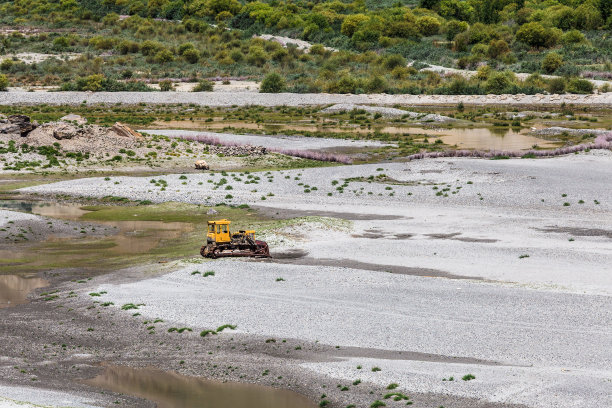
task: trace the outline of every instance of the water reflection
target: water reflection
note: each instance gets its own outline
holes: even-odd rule
[[[80,217],[88,212],[88,211],[81,209],[81,205],[75,204],[63,204],[31,201],[11,200],[0,200],[0,208],[28,213],[55,218],[71,220],[76,220]]]
[[[16,275],[0,275],[0,308],[12,307],[21,304],[26,303],[28,294],[35,289],[47,286],[49,284],[46,280],[39,278],[28,278]]]
[[[295,392],[256,385],[236,383],[223,383],[151,369],[138,369],[116,366],[108,366],[102,374],[84,382],[90,385],[147,399],[156,403],[158,408],[216,408],[220,407],[243,408],[313,408],[314,404],[303,396]]]
[[[555,148],[558,144],[527,134],[530,132],[530,128],[487,127],[474,128],[456,127],[452,128],[436,127],[396,126],[372,126],[371,128],[355,126],[322,126],[318,124],[311,125],[307,124],[292,125],[284,124],[265,124],[236,122],[200,123],[195,122],[190,124],[181,121],[172,123],[154,123],[162,128],[176,128],[220,131],[227,127],[234,127],[240,129],[253,129],[280,133],[284,130],[311,132],[315,131],[333,133],[356,133],[365,134],[376,132],[395,134],[407,134],[440,137],[443,142],[449,145],[456,145],[460,148],[465,149],[498,150],[522,150],[531,149],[534,144],[542,148]],[[152,129],[146,131],[153,134],[161,131]],[[261,136],[274,137],[274,133]]]

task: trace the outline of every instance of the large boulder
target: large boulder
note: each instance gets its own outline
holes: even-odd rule
[[[52,126],[53,133],[53,137],[58,140],[72,139],[72,138],[80,136],[84,134],[85,130],[76,126],[76,125],[69,123],[65,123],[59,122]]]
[[[209,165],[203,160],[199,160],[195,162],[195,168],[198,169],[203,170],[207,170],[209,169]]]
[[[117,122],[111,127],[111,131],[114,131],[117,135],[125,137],[138,138],[143,138],[142,134],[139,134],[141,133],[135,131],[128,126],[119,122]]]
[[[25,115],[12,115],[7,118],[0,118],[0,133],[8,134],[11,133],[18,133],[22,136],[28,136],[26,135],[38,126],[37,121],[31,122],[30,117]]]

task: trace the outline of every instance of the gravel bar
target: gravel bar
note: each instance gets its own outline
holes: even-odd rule
[[[215,276],[191,275],[196,265],[156,278],[120,285],[101,285],[97,291],[107,291],[102,300],[115,302],[115,309],[126,303],[145,303],[138,311],[147,318],[161,318],[170,323],[192,328],[197,332],[227,324],[237,325],[237,332],[279,339],[286,338],[314,341],[342,348],[348,346],[377,349],[415,351],[437,355],[465,357],[498,362],[502,366],[477,363],[445,363],[376,359],[357,358],[336,362],[306,363],[305,367],[346,381],[358,378],[376,383],[398,382],[408,392],[440,392],[492,401],[522,403],[535,407],[584,407],[607,406],[612,402],[608,393],[612,362],[609,351],[612,337],[612,297],[538,291],[500,286],[494,284],[407,276],[345,268],[273,264],[235,260],[222,260],[206,263],[201,270],[215,270]],[[458,380],[467,373],[475,374],[477,380],[469,383]],[[447,386],[441,379],[452,375],[460,382]],[[380,373],[371,372],[371,367],[383,367]]]
[[[194,93],[172,92],[25,92],[0,92],[0,105],[38,104],[61,105],[125,104],[129,105],[142,103],[155,104],[195,104],[203,106],[289,106],[322,105],[342,103],[357,104],[392,105],[396,104],[409,106],[432,105],[455,105],[462,101],[465,105],[536,106],[557,106],[563,103],[570,104],[608,107],[612,107],[612,92],[601,94],[579,95],[567,94],[559,95],[435,95],[343,94],[304,94],[282,93],[277,94],[238,92],[210,92]]]

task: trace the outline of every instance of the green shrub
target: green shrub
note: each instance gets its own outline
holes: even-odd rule
[[[141,54],[147,56],[154,55],[165,47],[160,43],[156,41],[147,40],[142,43],[140,48]]]
[[[268,59],[268,55],[261,46],[251,46],[248,53],[247,57],[247,61],[251,64],[262,67]]]
[[[171,81],[167,80],[164,80],[159,82],[160,90],[165,92],[172,91],[173,89],[173,85]]]
[[[585,79],[574,78],[569,80],[566,90],[570,93],[579,94],[590,94],[593,92],[594,86],[591,82]]]
[[[393,54],[383,57],[382,61],[382,65],[386,70],[390,71],[394,69],[395,68],[400,67],[404,68],[407,64],[406,59],[402,56],[398,54]]]
[[[341,27],[341,33],[348,37],[352,37],[358,29],[368,21],[369,17],[363,14],[354,14],[346,16],[343,21]]]
[[[264,93],[277,93],[282,92],[285,88],[285,79],[275,72],[271,73],[267,74],[261,83],[259,92]]]
[[[516,34],[516,39],[533,47],[542,47],[546,45],[548,40],[547,38],[550,31],[546,29],[538,22],[531,22],[525,24],[520,27]]]
[[[171,51],[167,49],[163,49],[155,54],[154,61],[161,64],[173,61],[174,60],[174,56],[172,52]]]
[[[440,22],[436,18],[429,16],[422,16],[417,21],[417,26],[420,33],[425,36],[429,36],[437,34],[440,28]]]
[[[0,91],[6,91],[9,84],[9,82],[7,76],[3,74],[0,74]]]
[[[214,83],[210,81],[206,80],[202,80],[198,82],[198,84],[193,88],[192,92],[209,92],[213,91],[213,89]]]
[[[199,51],[193,48],[192,48],[185,50],[182,55],[185,60],[191,64],[194,64],[198,62],[200,58],[200,54]]]
[[[574,44],[579,43],[586,42],[586,39],[584,35],[578,30],[573,29],[569,31],[564,34],[562,38],[562,42],[565,44]]]
[[[546,55],[542,61],[542,68],[546,73],[551,74],[555,72],[559,68],[563,65],[563,59],[561,55],[555,52],[551,52]]]
[[[94,92],[102,90],[102,84],[104,80],[104,76],[100,74],[94,74],[81,79],[76,81],[78,85],[80,80],[81,82],[79,86],[79,90],[84,91],[92,91]]]
[[[499,94],[503,93],[513,84],[514,80],[514,74],[508,71],[504,72],[495,72],[490,75],[488,80],[486,81],[485,88],[487,92],[495,94]]]
[[[548,91],[552,94],[561,94],[565,92],[566,83],[564,78],[554,78],[548,81]]]

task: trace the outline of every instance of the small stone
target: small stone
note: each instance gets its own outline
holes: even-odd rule
[[[78,125],[83,125],[87,123],[87,119],[79,115],[75,114],[68,114],[59,119],[61,120],[59,121],[68,122],[72,122],[77,124]]]

